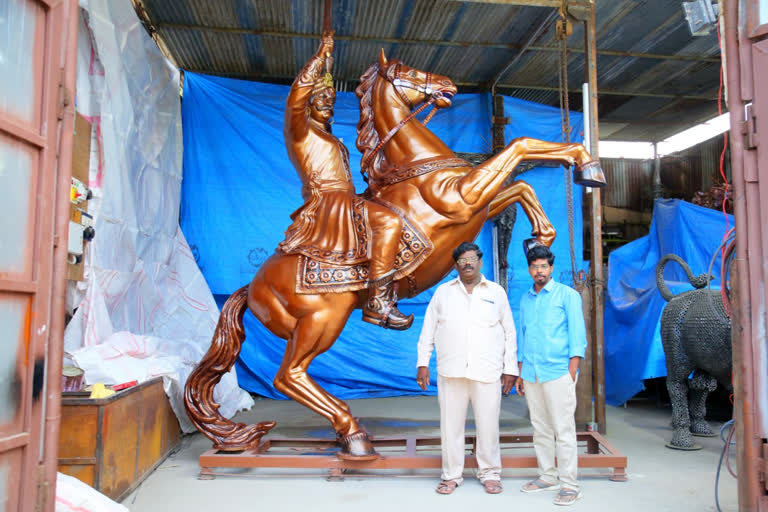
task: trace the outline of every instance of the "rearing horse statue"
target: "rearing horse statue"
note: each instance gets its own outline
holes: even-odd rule
[[[606,184],[599,165],[580,144],[556,143],[527,138],[514,139],[505,149],[476,168],[459,158],[433,133],[414,118],[414,109],[421,110],[429,103],[438,108],[449,107],[457,89],[449,78],[411,68],[395,60],[388,61],[382,51],[377,63],[366,70],[356,91],[361,107],[357,144],[363,155],[363,170],[368,174],[369,188],[365,195],[368,200],[380,203],[399,214],[410,229],[404,230],[395,275],[400,296],[412,297],[439,282],[452,269],[452,251],[461,241],[474,240],[487,220],[514,203],[520,203],[532,226],[532,236],[549,247],[555,238],[555,230],[545,215],[531,186],[521,180],[505,186],[505,178],[522,160],[551,161],[575,167],[574,181],[591,187]],[[185,404],[192,423],[222,451],[234,451],[254,448],[275,423],[266,421],[252,426],[233,422],[221,416],[213,399],[213,388],[236,361],[245,337],[242,320],[246,305],[273,334],[286,340],[286,352],[273,383],[279,391],[330,420],[341,446],[339,458],[365,460],[379,457],[366,433],[345,403],[321,388],[306,372],[314,358],[332,347],[354,309],[363,307],[369,295],[364,283],[356,290],[335,291],[326,287],[311,289],[318,277],[327,284],[336,276],[360,274],[356,271],[319,267],[301,255],[277,252],[264,262],[249,286],[237,290],[225,303],[209,350],[190,376],[185,387]]]

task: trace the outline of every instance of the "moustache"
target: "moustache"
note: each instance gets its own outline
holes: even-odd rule
[[[331,106],[324,106],[320,107],[316,107],[316,110],[319,111],[326,111],[333,110],[333,107]]]
[[[473,268],[472,266],[468,265],[465,266],[461,269],[464,270],[472,270]]]

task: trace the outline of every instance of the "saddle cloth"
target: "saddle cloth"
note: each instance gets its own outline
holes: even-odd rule
[[[355,291],[367,288],[369,284],[369,265],[367,260],[356,264],[336,263],[310,257],[304,254],[299,254],[296,279],[296,292],[300,294],[310,294]],[[376,202],[385,206],[400,216],[403,221],[403,227],[394,266],[394,279],[398,280],[408,275],[432,253],[433,244],[416,223],[412,221],[397,207],[377,199]]]

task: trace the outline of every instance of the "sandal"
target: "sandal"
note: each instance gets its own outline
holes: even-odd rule
[[[502,492],[503,488],[501,482],[498,480],[486,480],[482,482],[482,484],[486,493],[491,494],[498,494]]]
[[[554,491],[560,489],[560,485],[556,483],[549,483],[539,478],[538,478],[527,483],[521,488],[521,492],[528,493],[535,493],[545,491]]]
[[[559,492],[554,501],[554,505],[568,506],[573,505],[576,501],[582,497],[582,492],[579,490],[563,488]]]
[[[447,495],[453,493],[458,485],[455,481],[441,481],[437,487],[436,492],[440,494]]]

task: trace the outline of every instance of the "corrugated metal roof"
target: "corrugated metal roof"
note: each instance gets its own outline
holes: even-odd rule
[[[723,172],[730,178],[730,158],[728,152],[723,156],[724,139],[721,134],[697,145],[680,152],[662,157],[660,161],[660,176],[662,184],[661,193],[662,197],[674,197],[691,200],[697,191],[708,191],[713,185],[723,183],[720,174],[720,158],[723,157]],[[604,206],[622,208],[637,211],[652,211],[654,188],[653,184],[654,160],[648,160],[601,158],[601,162],[608,184],[603,190],[601,198]]]
[[[716,98],[719,82],[719,50],[715,33],[701,37],[691,37],[679,0],[596,0],[599,105],[600,121],[627,125],[609,137],[614,140],[660,140],[716,113]],[[426,0],[332,0],[332,22],[336,35],[334,74],[338,82],[353,87],[361,73],[375,60],[380,49],[414,67],[448,75],[465,91],[488,90],[489,84],[520,53],[520,48],[551,13],[551,8],[468,1]],[[289,83],[316,48],[323,23],[323,0],[132,0],[146,12],[146,26],[160,38],[179,68],[191,71],[280,83]],[[548,27],[537,41],[530,41],[532,47],[500,77],[499,92],[550,105],[558,106],[558,51],[553,27]],[[569,39],[569,60],[568,71],[571,109],[581,110],[580,88],[585,76],[584,31],[582,23],[574,23],[574,33]]]
[[[653,160],[618,159],[610,158],[602,158],[601,161],[608,185],[603,191],[602,200],[604,206],[628,209],[635,211],[651,211],[653,202]]]

